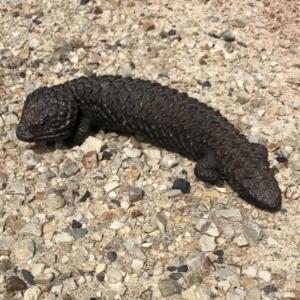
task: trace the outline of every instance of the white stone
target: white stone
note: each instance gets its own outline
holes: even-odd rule
[[[74,237],[65,232],[61,232],[63,233],[57,233],[54,237],[55,242],[58,243],[65,243],[72,242],[76,239]]]
[[[25,291],[24,296],[24,300],[38,300],[41,294],[41,290],[38,287],[34,286],[29,288]]]
[[[258,271],[258,277],[265,281],[267,283],[271,281],[271,273],[268,271]]]
[[[104,187],[104,190],[108,193],[119,187],[120,185],[118,182],[115,181],[107,183]]]

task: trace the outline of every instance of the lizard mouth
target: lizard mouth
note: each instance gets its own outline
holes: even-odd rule
[[[16,131],[16,135],[19,140],[26,142],[35,142],[50,141],[54,141],[59,139],[63,139],[67,138],[70,134],[70,132],[68,131],[64,131],[59,133],[57,132],[54,134],[50,132],[51,133],[47,133],[43,132],[40,136],[38,131],[34,132],[25,127],[21,122],[17,126]]]

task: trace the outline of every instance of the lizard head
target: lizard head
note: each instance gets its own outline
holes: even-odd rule
[[[62,87],[62,85],[58,85],[50,88],[44,87],[38,89],[28,95],[24,105],[20,122],[17,127],[16,132],[18,139],[28,142],[51,141],[59,139],[64,139],[71,135],[75,125],[78,111],[77,105],[71,93],[68,89]]]
[[[259,208],[269,211],[280,211],[282,201],[281,196],[281,192],[277,182],[274,177],[267,179],[265,172],[261,172],[257,178],[248,179],[244,179],[239,182],[238,193],[248,202]],[[268,173],[272,171],[270,169]]]

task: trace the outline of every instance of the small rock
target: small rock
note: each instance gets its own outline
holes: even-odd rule
[[[178,272],[184,272],[184,273],[188,271],[188,266],[187,265],[183,265],[178,267]]]
[[[233,240],[234,243],[240,247],[243,247],[249,245],[249,243],[245,237],[243,233],[239,234],[237,237],[236,236]]]
[[[199,241],[199,245],[200,245],[202,251],[205,252],[213,251],[215,249],[216,245],[215,241],[215,237],[206,235],[202,235]]]
[[[174,258],[169,259],[168,264],[169,266],[173,266],[177,268],[181,266],[185,263],[185,258],[182,256],[177,256]]]
[[[182,287],[181,286],[176,280],[172,279],[167,279],[169,280],[164,280],[159,283],[159,289],[163,298],[172,296],[176,294],[178,294],[182,291]]]
[[[73,278],[69,278],[64,281],[65,282],[67,287],[70,292],[73,291],[74,291],[78,289],[78,285],[77,284]]]
[[[41,291],[39,288],[34,286],[35,287],[31,287],[25,291],[24,296],[24,300],[38,300],[40,299]]]
[[[193,253],[189,253],[188,258],[187,256],[186,262],[188,266],[191,270],[199,270],[201,268],[202,264],[203,261],[205,257],[205,253],[201,252],[191,252]]]
[[[220,234],[218,229],[214,223],[210,220],[204,219],[200,219],[197,223],[195,227],[196,230],[200,232],[214,237],[218,237]]]
[[[266,282],[267,282],[267,283],[271,281],[271,273],[268,271],[258,271],[258,274],[257,274],[259,278],[260,278]]]
[[[96,277],[99,282],[103,282],[105,278],[105,277],[104,273],[100,272],[102,273],[98,273],[96,276]]]
[[[191,49],[195,47],[196,43],[196,42],[195,40],[188,37],[187,36],[184,40],[185,45],[189,48]]]
[[[242,28],[246,26],[246,23],[243,21],[239,19],[232,19],[228,21],[228,24],[231,26],[238,28]]]
[[[249,95],[245,92],[240,92],[237,96],[237,101],[241,104],[243,105],[249,102],[250,100],[250,99]]]
[[[98,167],[98,160],[96,151],[89,151],[83,156],[82,161],[83,164],[86,169],[94,169]]]
[[[24,269],[21,270],[21,271],[24,278],[29,284],[34,285],[35,285],[35,282],[34,277],[31,272],[28,271]]]
[[[26,236],[37,236],[37,237],[41,236],[42,232],[42,229],[40,225],[39,224],[31,223],[27,223],[19,232],[19,234]]]
[[[9,183],[8,190],[14,194],[27,195],[28,193],[28,189],[23,182],[17,181]]]
[[[55,242],[58,243],[67,243],[72,242],[76,239],[74,237],[65,232],[61,232],[63,233],[57,233],[54,237]]]
[[[26,260],[30,259],[34,256],[35,250],[35,243],[31,240],[20,240],[14,244],[14,249],[16,257],[21,260]]]
[[[233,277],[235,278],[238,276],[235,273],[225,268],[222,268],[216,271],[215,272],[216,275],[219,276],[224,277],[222,278],[228,279]]]
[[[143,25],[142,23],[144,31],[147,31],[155,29],[155,24],[153,22],[149,21],[145,21],[144,23],[143,21]]]
[[[161,232],[165,232],[166,231],[167,223],[168,222],[164,215],[165,214],[158,214],[156,217],[156,223],[158,227]]]
[[[120,186],[119,182],[115,181],[107,183],[104,187],[105,192],[108,193],[112,191]]]
[[[235,38],[232,34],[232,32],[228,29],[224,31],[220,34],[220,38],[221,36],[225,41],[230,42],[234,41],[235,39]]]
[[[70,161],[69,162],[68,161],[64,167],[63,171],[61,175],[62,178],[67,178],[71,176],[76,174],[80,169],[76,164],[73,163],[75,162]]]
[[[103,154],[103,159],[106,160],[110,160],[113,155],[113,154],[107,151],[104,151]]]
[[[167,192],[167,196],[170,198],[175,198],[183,195],[181,190],[179,189],[174,189],[172,190]]]
[[[87,232],[87,229],[83,228],[72,228],[72,232],[71,233],[72,235],[76,240],[81,238],[85,236]]]
[[[92,194],[88,191],[86,191],[79,200],[80,203],[85,202],[91,195]]]
[[[109,268],[111,269],[108,269],[106,273],[108,281],[114,283],[118,283],[123,281],[123,277],[119,270],[118,270],[114,268]]]
[[[54,192],[56,193],[49,194],[48,193],[47,198],[46,205],[52,210],[56,210],[61,208],[65,206],[66,202],[62,195],[58,192]]]
[[[139,210],[138,210],[135,209],[131,211],[130,216],[132,218],[136,218],[143,215],[143,213]]]
[[[117,258],[117,253],[113,251],[111,251],[107,253],[107,255],[108,259],[112,262],[115,262]]]
[[[110,165],[111,173],[114,175],[116,175],[118,172],[122,164],[122,159],[120,157],[116,156],[112,161]]]
[[[185,194],[189,193],[190,189],[190,183],[187,181],[181,178],[177,178],[173,183],[172,189],[175,190],[179,189],[184,194]]]
[[[138,273],[142,270],[144,263],[145,262],[139,259],[133,259],[131,265],[132,269],[136,272]]]
[[[240,222],[244,220],[244,218],[240,210],[236,209],[230,209],[224,210],[220,209],[215,211],[216,214],[222,216],[222,217],[231,221],[233,221]]]
[[[72,223],[72,228],[81,228],[82,226],[82,224],[81,223],[76,221],[77,220],[73,220]]]
[[[143,190],[137,187],[136,187],[129,189],[129,200],[131,203],[139,201],[143,199],[144,194]]]
[[[177,160],[175,155],[172,154],[168,154],[166,155],[161,159],[160,163],[163,168],[168,170],[169,169],[178,164],[178,160]]]
[[[132,149],[128,148],[124,148],[124,151],[127,157],[132,158],[137,158],[141,156],[142,151],[140,149],[134,148]]]
[[[53,273],[49,272],[45,273],[41,273],[36,275],[34,279],[35,279],[35,283],[38,284],[49,284],[52,280],[54,276]]]
[[[9,270],[14,269],[15,267],[10,261],[6,259],[2,259],[0,262],[0,271],[4,273],[5,273]]]
[[[158,276],[162,275],[164,270],[163,267],[164,266],[155,266],[153,269],[153,276]]]
[[[26,283],[20,278],[16,276],[11,276],[7,278],[6,283],[6,290],[9,292],[11,292],[25,290],[27,287]]]
[[[260,294],[260,290],[256,287],[255,287],[251,289],[246,297],[246,300],[259,300],[261,299]]]
[[[256,242],[262,239],[264,235],[264,231],[256,222],[252,221],[250,221],[246,226],[243,231],[243,234],[245,238],[250,245],[252,245]]]
[[[36,264],[32,264],[31,271],[32,275],[35,276],[38,274],[42,273],[45,269],[45,264],[41,263],[34,263]]]

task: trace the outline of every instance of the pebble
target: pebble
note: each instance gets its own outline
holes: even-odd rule
[[[168,155],[163,156],[160,162],[160,164],[163,168],[168,170],[169,169],[170,169],[178,164],[179,162],[175,155],[170,154],[166,154]]]
[[[238,28],[242,28],[246,26],[246,23],[243,21],[239,19],[232,19],[228,21],[228,24],[231,26]]]
[[[96,276],[96,277],[99,282],[103,282],[105,278],[105,277],[104,273],[100,272],[102,273],[98,273]]]
[[[34,277],[35,281],[36,284],[40,284],[44,285],[49,284],[52,280],[54,276],[52,273],[48,272],[46,273],[42,273],[38,274]]]
[[[62,195],[60,193],[56,192],[57,193],[49,194],[47,195],[47,199],[46,203],[49,208],[49,209],[53,210],[57,210],[65,206],[66,202]]]
[[[243,234],[245,238],[250,245],[252,245],[256,242],[262,239],[264,235],[264,231],[261,227],[260,225],[253,221],[250,221],[246,226],[243,231]]]
[[[35,244],[32,240],[26,239],[16,242],[14,245],[15,256],[20,260],[26,260],[30,259],[34,256],[35,250]]]
[[[129,200],[131,203],[142,200],[144,196],[144,194],[143,190],[137,187],[133,188],[132,187],[129,191]]]
[[[70,292],[74,291],[78,289],[78,286],[73,278],[69,278],[65,280],[66,285],[67,287]]]
[[[114,190],[119,187],[120,187],[120,186],[119,182],[115,181],[113,181],[111,182],[106,184],[104,187],[105,192],[108,193]]]
[[[29,284],[34,285],[35,285],[35,283],[34,276],[29,271],[22,269],[21,271],[24,278]]]
[[[11,292],[25,290],[27,287],[26,283],[20,278],[16,276],[11,276],[7,278],[6,283],[6,290],[9,292]]]
[[[117,258],[117,253],[113,251],[111,251],[107,253],[108,258],[111,262],[115,262]],[[100,270],[99,272],[101,272]]]
[[[240,222],[244,220],[244,218],[240,211],[241,210],[235,209],[230,209],[226,210],[217,210],[216,209],[215,214],[222,216],[222,217],[231,221],[238,222]]]
[[[136,272],[139,273],[142,269],[144,265],[144,261],[139,259],[133,259],[131,265],[132,269]]]
[[[220,234],[218,229],[216,225],[210,220],[204,219],[202,219],[198,221],[195,227],[196,230],[200,232],[214,237],[218,237]]]
[[[121,282],[123,281],[123,277],[119,270],[115,269],[116,268],[111,268],[107,270],[106,274],[109,282],[116,283]]]
[[[173,183],[172,188],[174,190],[179,190],[184,194],[186,194],[190,192],[190,183],[187,181],[181,178],[177,178]]]
[[[24,294],[24,300],[38,300],[40,299],[41,291],[38,287],[31,287],[27,289]]]
[[[271,281],[271,273],[268,271],[258,271],[257,276],[263,280],[268,283],[269,282]]]
[[[17,181],[9,183],[9,187],[8,188],[11,192],[15,194],[24,195],[28,194],[29,191],[23,182]]]
[[[226,268],[222,268],[217,271],[215,271],[215,273],[217,276],[221,276],[221,277],[226,279],[235,278],[236,276],[236,274],[235,273],[231,271]]]
[[[143,21],[143,27],[144,31],[147,31],[155,29],[155,24],[153,22],[149,21],[145,21],[144,23]]]
[[[167,279],[169,280],[164,280],[159,283],[159,288],[161,295],[163,298],[170,297],[174,295],[178,294],[182,291],[182,287],[181,286],[176,280],[172,279]]]
[[[76,239],[74,237],[65,232],[61,232],[63,233],[57,233],[54,237],[55,242],[58,243],[67,243],[72,242]]]
[[[0,271],[1,271],[5,273],[10,270],[15,268],[15,266],[10,262],[8,261],[10,260],[4,259],[1,261],[0,262]]]
[[[259,289],[255,287],[256,288],[252,288],[249,292],[246,297],[246,300],[258,300],[262,299],[260,297],[260,293]]]
[[[132,158],[137,158],[141,156],[142,151],[139,149],[134,148],[132,149],[128,148],[124,148],[124,151],[127,157]]]
[[[191,270],[196,270],[201,268],[202,264],[203,260],[204,262],[205,254],[202,252],[191,252],[193,253],[189,253],[187,258],[186,261],[186,262],[188,266]]]
[[[19,234],[26,236],[34,236],[38,237],[42,235],[42,229],[40,225],[39,224],[31,223],[27,223],[24,227],[19,230]]]
[[[234,41],[235,39],[235,38],[232,34],[232,32],[228,29],[224,31],[220,34],[220,38],[221,36],[225,41],[230,42]]]
[[[202,235],[199,241],[199,245],[200,245],[202,251],[205,252],[213,251],[216,247],[215,238],[216,237],[205,235],[206,234]]]
[[[167,196],[170,198],[175,198],[183,195],[182,191],[179,189],[174,189],[172,190],[167,192]]]

